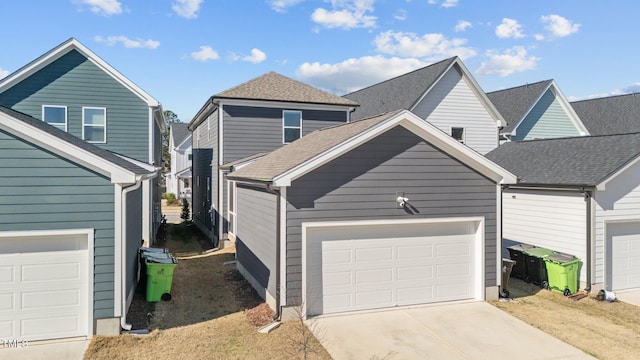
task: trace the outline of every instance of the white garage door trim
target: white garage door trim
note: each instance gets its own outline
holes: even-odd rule
[[[65,335],[58,338],[69,337],[85,336],[90,339],[93,333],[93,277],[94,255],[94,229],[63,229],[65,230],[23,231],[14,231],[0,232],[0,248],[16,238],[21,240],[20,246],[27,247],[31,246],[30,251],[43,253],[47,251],[46,247],[40,251],[39,246],[51,247],[54,254],[57,252],[63,256],[67,256],[74,251],[79,251],[86,254],[86,266],[85,270],[86,284],[86,314],[81,314],[82,318],[86,316],[86,320],[79,324],[80,327],[77,333],[72,336]],[[68,244],[56,241],[51,241],[37,243],[38,239],[42,239],[43,237],[64,240],[65,237],[70,237],[78,242],[68,241]],[[56,336],[40,336],[36,335],[36,340],[45,340],[56,339]],[[21,339],[15,339],[19,341],[25,340],[32,341],[32,339]],[[55,314],[51,314],[50,321]],[[6,246],[17,246],[15,244]],[[31,244],[27,243],[31,240]]]
[[[457,218],[416,219],[398,220],[374,220],[352,221],[318,222],[302,223],[302,293],[304,297],[302,304],[302,312],[306,318],[306,314],[316,315],[313,304],[308,304],[310,298],[323,296],[316,294],[310,294],[310,290],[317,291],[311,288],[312,276],[315,283],[322,283],[322,274],[314,274],[312,269],[317,269],[322,259],[315,261],[310,259],[310,249],[317,251],[309,242],[321,231],[328,232],[336,230],[340,232],[349,231],[349,228],[356,228],[373,227],[377,228],[373,238],[399,238],[403,239],[417,237],[429,228],[422,228],[430,224],[447,225],[464,225],[471,229],[466,235],[473,235],[473,252],[472,256],[473,266],[473,288],[471,298],[478,300],[484,299],[484,290],[485,286],[484,275],[485,271],[484,266],[485,262],[484,253],[484,230],[485,226],[483,217],[461,217]],[[367,240],[367,238],[355,238],[359,240]],[[341,238],[332,240],[346,240]]]
[[[637,232],[634,233],[640,234],[640,219],[624,219],[626,220],[605,221],[604,235],[606,240],[605,251],[606,287],[611,290],[621,290],[640,287],[640,246],[630,250],[628,247],[622,248],[615,248],[618,241],[631,241],[630,237],[621,238],[617,241],[613,237],[618,234],[611,228],[617,225],[636,225]],[[638,274],[635,282],[629,283],[621,279],[619,281],[616,277],[616,272],[625,271],[626,274]],[[626,254],[635,258],[636,265],[633,270],[629,268],[631,259],[627,259]],[[640,244],[640,239],[635,238],[636,246]],[[625,256],[625,259],[618,260],[620,256]]]

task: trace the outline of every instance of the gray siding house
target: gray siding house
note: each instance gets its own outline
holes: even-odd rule
[[[188,126],[192,133],[193,158],[192,162],[193,210],[193,220],[200,230],[210,237],[216,247],[220,239],[233,238],[235,221],[233,217],[234,213],[227,210],[230,201],[228,183],[224,176],[231,167],[221,168],[222,166],[257,154],[274,150],[318,129],[348,122],[350,118],[350,114],[357,105],[353,101],[333,95],[273,72],[271,72],[212,96],[202,107]]]
[[[488,97],[504,117],[508,125],[500,130],[501,140],[506,141],[514,141],[589,135],[589,132],[568,101],[558,87],[554,80],[547,80],[539,82],[488,93]]]
[[[150,165],[161,167],[161,136],[165,128],[161,104],[74,38],[66,41],[0,81],[0,105],[25,113],[99,147]],[[151,178],[142,183],[143,225],[142,237],[148,244],[153,242],[160,218],[160,196],[157,178]]]
[[[0,275],[0,338],[32,341],[82,337],[90,338],[94,334],[118,334],[121,327],[128,328],[125,319],[137,282],[137,252],[142,236],[142,210],[143,183],[158,175],[155,167],[128,157],[124,157],[85,141],[61,129],[25,114],[0,105]]]
[[[403,75],[379,83],[343,96],[361,105],[352,115],[352,120],[357,120],[396,110],[408,110],[480,153],[484,155],[498,146],[498,130],[506,125],[505,121],[458,57],[452,57]]]
[[[252,162],[243,164],[226,176],[232,183],[234,201],[231,209],[236,215],[236,249],[238,269],[284,320],[290,318],[300,305],[305,316],[407,305],[470,299],[497,299],[501,268],[500,240],[501,236],[500,185],[516,183],[514,176],[406,109],[315,131]]]

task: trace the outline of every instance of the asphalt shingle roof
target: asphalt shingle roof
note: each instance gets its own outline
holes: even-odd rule
[[[343,97],[357,102],[360,106],[352,115],[352,120],[357,120],[396,110],[410,110],[418,101],[427,90],[435,83],[458,57],[452,57],[408,73],[379,83],[345,95]]]
[[[640,94],[629,94],[625,95],[615,96],[571,102],[572,106],[591,135],[601,135],[620,134],[636,132],[640,132]]]
[[[191,132],[188,129],[188,124],[184,123],[174,123],[170,125],[171,129],[171,134],[173,141],[174,146],[176,146],[183,142]]]
[[[317,130],[301,138],[270,153],[250,164],[228,175],[227,178],[240,179],[245,179],[266,182],[270,182],[276,177],[297,166],[302,164],[376,125],[396,115],[399,111],[383,114],[371,118]]]
[[[488,93],[487,96],[504,118],[507,124],[501,131],[501,133],[511,133],[519,122],[523,119],[527,112],[543,94],[553,80],[543,81]]]
[[[44,131],[88,152],[100,157],[122,168],[139,175],[153,173],[135,164],[131,161],[122,156],[87,142],[77,137],[37,119],[25,114],[0,105],[0,111],[37,129]]]
[[[512,142],[506,142],[485,156],[517,176],[520,184],[595,186],[640,155],[640,133],[618,135],[592,136]]]
[[[229,89],[221,92],[213,96],[213,98],[226,98],[290,102],[309,103],[354,106],[358,106],[356,102],[329,93],[274,72],[270,72]]]

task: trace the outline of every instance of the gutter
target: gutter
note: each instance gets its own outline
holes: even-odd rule
[[[122,209],[121,214],[122,218],[121,235],[121,240],[123,243],[121,247],[121,265],[125,269],[121,269],[121,298],[122,308],[121,312],[120,325],[123,330],[130,331],[133,325],[126,323],[127,307],[127,298],[128,296],[126,290],[126,261],[127,257],[126,244],[126,237],[127,221],[126,217],[127,201],[127,195],[131,192],[139,189],[142,184],[142,177],[135,184],[123,189],[122,192]]]
[[[592,277],[593,256],[592,247],[593,244],[592,239],[594,225],[592,219],[592,215],[594,214],[593,207],[593,192],[590,190],[583,189],[584,194],[586,203],[586,266],[586,286],[584,290],[588,293],[591,291]]]
[[[277,196],[276,219],[276,250],[275,248],[276,256],[275,272],[276,286],[276,290],[277,292],[275,298],[276,302],[276,306],[275,313],[272,319],[277,322],[280,322],[282,313],[281,309],[282,305],[280,301],[280,294],[279,294],[281,286],[280,275],[281,258],[280,257],[281,245],[280,247],[281,237],[280,227],[281,219],[281,191],[273,189],[269,184],[264,188],[269,192]]]

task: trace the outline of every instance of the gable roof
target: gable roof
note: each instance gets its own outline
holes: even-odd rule
[[[623,95],[576,101],[571,103],[573,108],[580,118],[588,130],[593,135],[601,135],[620,134],[636,132],[640,132],[640,95],[634,94]]]
[[[188,124],[184,123],[172,123],[170,126],[170,131],[174,147],[176,147],[182,143],[190,134],[190,132],[188,128]]]
[[[291,181],[345,153],[396,126],[403,126],[413,132],[462,161],[475,170],[498,182],[511,183],[515,182],[515,177],[473,150],[462,144],[445,133],[407,110],[400,110],[393,112],[387,113],[370,118],[317,130],[264,156],[234,172],[226,176],[231,179],[244,180],[272,183],[276,186],[289,186]]]
[[[6,131],[91,169],[103,174],[109,174],[113,183],[133,183],[138,178],[155,174],[156,170],[153,166],[134,160],[99,147],[33,117],[0,105],[0,129]]]
[[[489,112],[493,114],[500,126],[504,126],[504,119],[487,97],[461,60],[455,56],[399,76],[348,94],[344,95],[345,98],[350,99],[361,105],[352,115],[353,120],[363,119],[382,113],[398,110],[412,110],[426,95],[434,86],[452,67],[456,66],[468,81]]]
[[[73,50],[77,51],[103,71],[109,75],[122,85],[144,101],[151,107],[155,108],[154,116],[162,131],[165,131],[164,117],[161,104],[155,99],[86,47],[75,38],[71,38],[4,78],[0,80],[0,92],[3,92],[37,72]]]
[[[488,97],[505,119],[507,124],[500,132],[510,134],[529,112],[551,85],[554,80],[545,80],[538,82],[524,85],[502,90],[487,93]]]
[[[600,136],[591,136],[551,139],[507,142],[485,156],[518,176],[519,184],[530,185],[583,186],[598,186],[614,174],[640,157],[640,133],[631,134]]]

